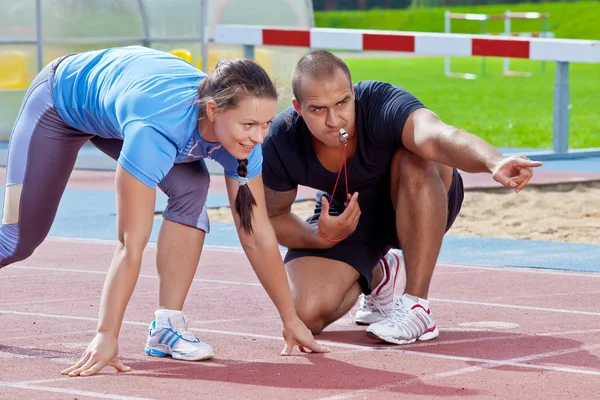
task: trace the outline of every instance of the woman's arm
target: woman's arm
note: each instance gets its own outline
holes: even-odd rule
[[[142,254],[148,242],[153,227],[156,191],[142,183],[128,172],[119,166],[116,173],[117,211],[117,219],[118,243],[104,287],[101,301],[98,331],[112,336],[117,337],[119,332],[126,307],[135,287],[141,266]]]
[[[279,313],[284,326],[284,336],[286,340],[286,347],[282,354],[289,354],[295,344],[308,348],[316,352],[325,352],[329,350],[325,347],[320,345],[315,341],[310,332],[297,316],[291,294],[287,277],[275,234],[268,217],[266,208],[262,174],[248,181],[249,187],[256,201],[256,205],[253,210],[252,227],[254,232],[247,234],[240,226],[240,219],[235,209],[235,200],[238,189],[238,181],[226,176],[226,184],[233,217],[235,222],[241,244],[259,280],[277,309]]]
[[[104,286],[101,301],[97,334],[88,347],[80,361],[72,367],[63,371],[63,374],[88,376],[97,373],[109,364],[121,371],[130,369],[122,365],[118,359],[118,337],[126,307],[135,287],[141,266],[142,254],[150,236],[154,219],[154,211],[156,191],[142,183],[118,164],[116,171],[117,215],[118,244],[113,257]]]

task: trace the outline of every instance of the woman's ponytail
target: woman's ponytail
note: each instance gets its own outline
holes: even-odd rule
[[[253,211],[253,207],[256,206],[256,201],[248,185],[247,172],[247,168],[248,160],[238,160],[238,166],[237,170],[239,183],[238,190],[235,201],[235,207],[240,219],[240,223],[241,227],[247,234],[251,234],[253,231],[252,225]]]

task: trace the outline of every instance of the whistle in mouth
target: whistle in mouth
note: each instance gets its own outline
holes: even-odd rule
[[[348,134],[342,127],[339,131],[340,135],[339,139],[342,144],[346,145],[348,140]]]

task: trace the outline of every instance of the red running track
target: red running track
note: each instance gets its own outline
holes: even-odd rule
[[[115,244],[102,242],[49,239],[27,260],[0,270],[0,399],[155,399],[178,398],[228,399],[342,399],[439,398],[460,397],[477,399],[500,398],[527,399],[566,398],[590,398],[600,391],[600,274],[455,265],[438,265],[431,290],[431,305],[441,333],[437,339],[405,346],[382,345],[364,336],[364,328],[354,325],[350,314],[334,324],[317,338],[331,346],[328,355],[300,354],[289,357],[278,356],[283,346],[277,314],[240,250],[206,248],[184,309],[196,334],[212,345],[217,356],[213,360],[195,363],[149,357],[144,354],[146,331],[157,302],[157,279],[154,265],[155,247],[147,248],[140,277],[126,314],[120,338],[120,357],[134,371],[118,374],[108,367],[92,378],[70,378],[58,373],[78,359],[94,334],[102,285]]]

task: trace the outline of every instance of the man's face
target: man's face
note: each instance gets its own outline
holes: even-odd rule
[[[337,68],[333,77],[316,80],[306,76],[302,78],[299,91],[301,99],[300,103],[294,98],[293,104],[298,114],[302,116],[313,136],[328,147],[336,147],[341,145],[339,138],[339,131],[342,127],[349,133],[353,132],[355,121],[354,89],[348,77],[341,69]]]

